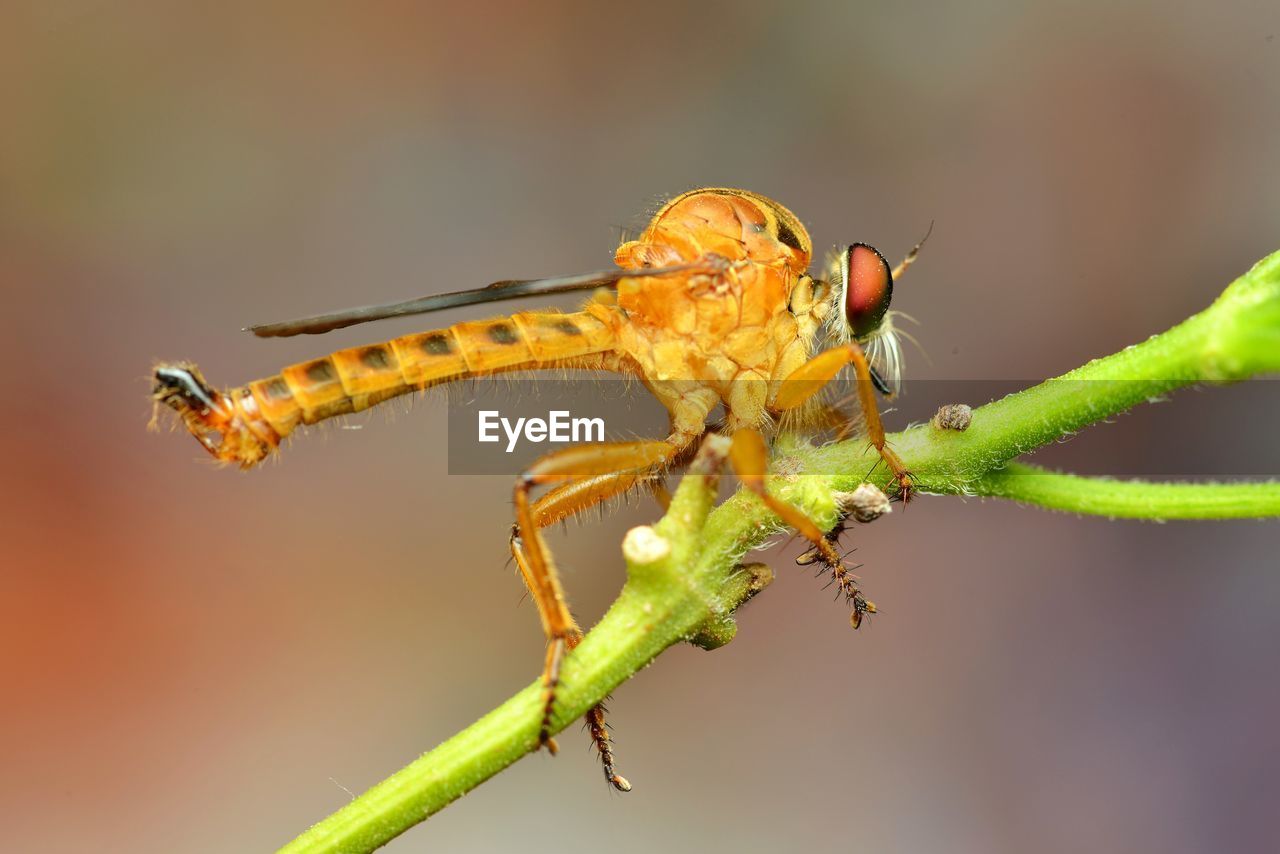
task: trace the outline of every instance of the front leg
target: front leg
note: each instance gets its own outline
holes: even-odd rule
[[[822,352],[792,372],[781,384],[771,408],[776,412],[784,412],[801,406],[836,376],[845,366],[852,365],[855,371],[859,402],[866,421],[868,438],[895,477],[903,502],[908,501],[911,495],[912,481],[904,463],[887,444],[875,396],[875,387],[870,367],[861,346],[854,340],[843,345]]]

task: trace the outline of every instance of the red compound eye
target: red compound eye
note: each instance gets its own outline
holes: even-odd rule
[[[892,272],[884,257],[875,249],[865,244],[855,244],[841,251],[839,276],[844,284],[843,308],[846,322],[854,338],[861,339],[873,334],[880,326],[888,310],[892,294]]]

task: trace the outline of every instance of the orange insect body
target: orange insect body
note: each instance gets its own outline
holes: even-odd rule
[[[409,335],[378,344],[341,350],[223,393],[206,388],[211,405],[198,406],[161,390],[156,395],[179,411],[191,431],[216,458],[248,468],[261,461],[299,426],[362,410],[395,396],[455,380],[512,371],[563,367],[615,370],[638,376],[671,412],[676,431],[697,434],[716,403],[725,402],[732,425],[762,426],[770,420],[768,409],[782,380],[806,361],[830,305],[804,273],[811,259],[810,237],[795,216],[772,200],[742,190],[716,189],[688,192],[663,207],[639,238],[618,248],[615,261],[624,270],[706,262],[687,274],[619,278],[616,304],[592,303],[577,313],[522,312],[498,320],[464,322],[442,330]]]
[[[459,323],[447,329],[399,337],[387,342],[337,351],[319,359],[285,367],[280,373],[223,393],[211,392],[215,405],[204,411],[160,396],[178,410],[193,433],[217,459],[249,468],[262,460],[298,426],[364,410],[387,399],[450,381],[508,371],[582,363],[582,357],[612,350],[615,336],[608,325],[589,313],[526,312],[496,321]]]
[[[561,661],[582,637],[540,530],[642,484],[653,485],[698,442],[716,405],[725,405],[724,432],[732,437],[726,458],[745,487],[812,544],[853,607],[852,625],[877,609],[863,597],[827,533],[814,520],[765,489],[769,450],[764,435],[785,412],[806,418],[820,411],[814,394],[846,367],[853,366],[868,437],[895,476],[905,500],[912,482],[904,464],[886,444],[873,392],[892,388],[872,367],[860,345],[884,346],[893,383],[899,356],[887,316],[893,281],[915,257],[915,248],[895,271],[869,245],[853,244],[837,251],[826,281],[809,277],[812,243],[799,219],[778,203],[742,189],[712,188],[683,193],[661,209],[639,237],[616,250],[617,271],[556,279],[496,283],[486,288],[254,328],[263,335],[321,332],[368,320],[522,295],[579,290],[605,282],[616,284],[616,300],[596,299],[576,313],[534,311],[395,338],[383,343],[341,350],[227,392],[215,391],[191,365],[160,365],[155,372],[155,400],[174,409],[203,446],[218,459],[248,468],[265,458],[300,425],[362,410],[395,396],[450,381],[511,371],[556,368],[607,370],[638,376],[671,413],[671,432],[666,438],[579,446],[547,453],[518,476],[513,493],[516,520],[510,544],[512,556],[537,605],[549,643],[543,672],[544,704],[538,742],[554,750],[551,736]],[[587,715],[608,781],[622,791],[631,787],[615,770],[601,705]],[[834,345],[814,355],[826,319],[834,320]],[[550,489],[535,500],[529,495],[536,486]]]
[[[804,275],[811,258],[811,242],[804,228],[789,210],[763,197],[740,190],[702,190],[676,198],[660,211],[638,240],[621,245],[614,258],[620,267],[632,269],[693,261],[713,255],[725,260],[722,268],[681,278],[621,279],[618,289],[618,306],[626,320],[618,326],[618,349],[632,359],[651,390],[671,410],[677,430],[697,430],[716,403],[725,402],[732,426],[760,426],[768,420],[766,408],[777,385],[808,358],[818,326],[827,312],[828,302],[813,300],[811,279]]]

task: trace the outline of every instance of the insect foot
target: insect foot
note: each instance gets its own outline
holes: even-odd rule
[[[877,608],[874,603],[869,601],[860,592],[856,592],[853,598],[853,610],[851,614],[850,621],[852,628],[856,630],[859,629],[862,623],[864,614],[873,614],[877,612]]]
[[[861,626],[864,615],[877,612],[876,605],[865,597],[858,586],[859,578],[841,560],[831,561],[826,555],[826,550],[815,546],[798,557],[795,562],[802,567],[822,562],[830,572],[831,579],[827,586],[836,585],[839,593],[852,607],[850,622],[855,630]],[[868,523],[891,511],[888,495],[872,484],[864,483],[853,491],[836,493],[836,497],[841,514],[840,522],[824,537],[830,548],[834,549],[850,518],[862,523]]]
[[[606,710],[602,702],[588,712],[585,721],[593,742],[597,749],[606,781],[617,791],[629,793],[633,787],[627,778],[616,772],[614,765],[615,761],[612,748],[610,728],[605,721]]]
[[[913,498],[915,493],[914,484],[910,471],[903,470],[897,474],[898,494],[904,506]]]

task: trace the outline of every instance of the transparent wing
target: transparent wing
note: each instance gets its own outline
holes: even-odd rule
[[[485,287],[422,297],[402,302],[362,307],[286,321],[251,326],[246,329],[259,337],[288,337],[303,334],[319,334],[371,321],[432,312],[450,308],[532,296],[540,296],[614,286],[622,277],[643,277],[660,276],[689,270],[698,265],[680,265],[670,267],[633,270],[616,269],[565,277],[524,280],[507,280],[495,282]]]

